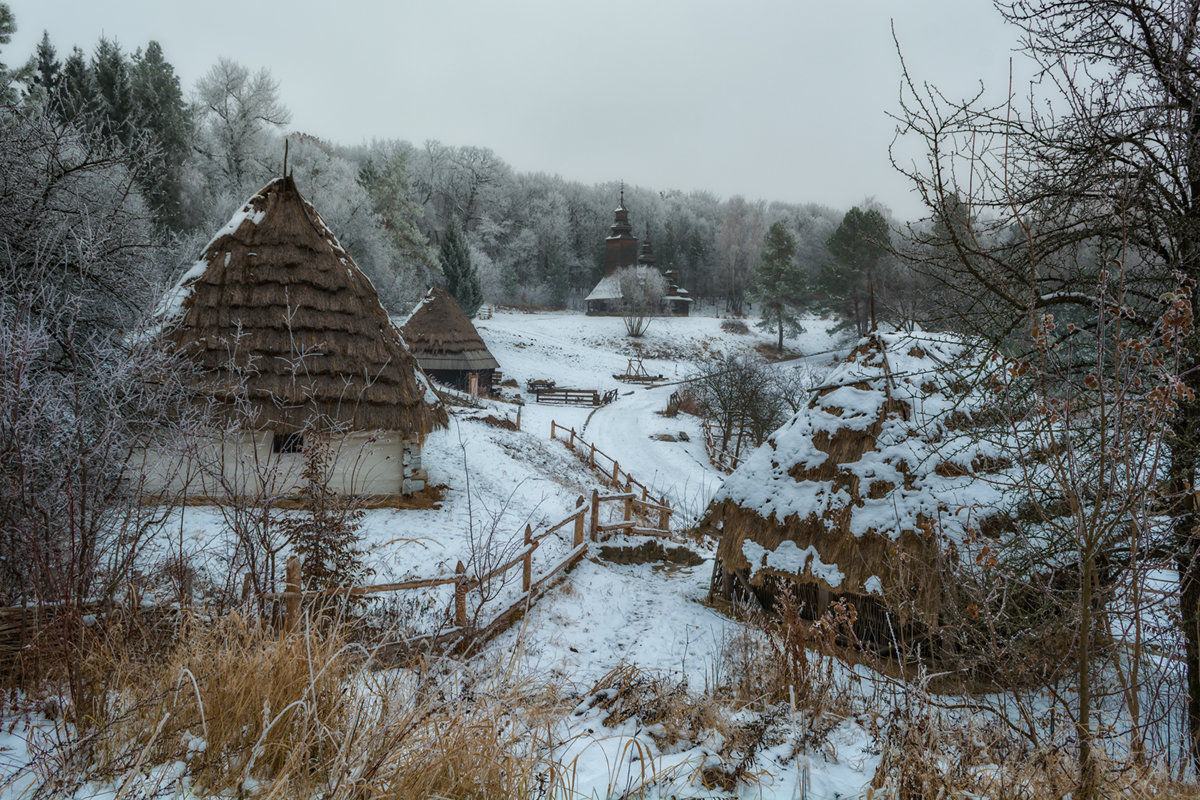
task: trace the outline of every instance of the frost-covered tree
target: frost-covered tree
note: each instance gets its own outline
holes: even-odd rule
[[[640,265],[620,268],[616,273],[617,281],[621,296],[622,317],[629,337],[640,337],[644,335],[653,317],[660,313],[662,299],[666,293],[666,281],[660,272],[652,267]]]
[[[754,300],[760,303],[763,327],[777,331],[777,352],[782,354],[785,330],[794,334],[804,331],[797,317],[797,306],[805,285],[805,275],[795,259],[797,245],[794,237],[782,222],[775,222],[770,227],[765,238],[763,251],[755,270]]]
[[[720,271],[719,287],[725,297],[727,310],[740,315],[744,312],[745,295],[755,261],[759,254],[764,233],[765,221],[763,203],[748,203],[743,197],[735,196],[728,201],[716,237],[715,245]]]
[[[117,41],[101,37],[92,59],[92,68],[100,106],[100,130],[106,137],[128,145],[132,139],[133,129],[131,118],[133,111],[133,93],[128,60]]]
[[[416,284],[425,286],[439,269],[438,254],[419,225],[424,210],[413,199],[413,188],[409,173],[409,152],[395,143],[387,143],[380,152],[373,152],[360,168],[359,180],[369,194],[373,209],[378,216],[400,260],[401,267]]]
[[[218,176],[218,190],[243,196],[265,182],[283,154],[266,153],[270,133],[291,122],[291,114],[279,98],[279,85],[265,68],[252,73],[246,66],[222,57],[197,83],[195,94],[198,109],[196,150],[207,168]]]
[[[152,222],[120,155],[101,136],[80,131],[42,112],[0,110],[0,172],[7,177],[0,208],[0,360],[0,458],[5,466],[0,484],[0,604],[49,601],[71,609],[88,598],[107,598],[126,581],[157,515],[138,502],[138,480],[127,458],[138,437],[152,435],[172,395],[179,396],[178,368],[167,368],[160,353],[131,348],[131,336],[155,302],[162,280]],[[70,626],[57,630],[69,650],[75,641]]]

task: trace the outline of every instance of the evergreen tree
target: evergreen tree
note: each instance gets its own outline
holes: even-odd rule
[[[847,212],[838,228],[827,240],[826,245],[834,261],[822,267],[819,282],[826,305],[855,323],[859,336],[865,335],[874,324],[873,296],[876,289],[876,272],[880,261],[888,251],[890,238],[887,222],[880,212],[873,209],[864,211],[856,206]]]
[[[126,144],[130,142],[133,130],[131,123],[133,107],[132,89],[127,60],[118,43],[101,36],[93,58],[93,69],[100,106],[100,130],[107,137]]]
[[[379,167],[371,160],[361,168],[359,180],[370,196],[375,213],[379,216],[393,246],[399,255],[405,267],[416,269],[423,281],[438,270],[438,256],[418,224],[424,212],[423,208],[411,199],[411,181],[408,174],[408,155],[401,152],[393,155]]]
[[[479,277],[471,262],[470,254],[464,235],[456,224],[452,224],[443,234],[440,249],[440,257],[443,273],[446,279],[448,291],[467,315],[473,317],[483,300]]]
[[[51,42],[47,31],[44,31],[43,36],[35,51],[35,72],[32,79],[33,83],[41,87],[49,97],[57,88],[61,70],[61,65],[56,56],[56,51]]]
[[[333,453],[329,445],[319,441],[305,447],[304,453],[303,484],[298,492],[306,505],[300,513],[287,516],[279,523],[282,533],[292,545],[296,554],[301,560],[301,583],[305,590],[313,591],[357,585],[373,572],[363,564],[364,552],[357,547],[363,510],[346,497],[338,494],[328,487],[328,478],[332,467]]]
[[[165,60],[161,46],[155,41],[150,41],[144,53],[139,50],[133,56],[130,74],[133,126],[145,136],[152,150],[150,164],[143,177],[142,187],[159,221],[167,227],[178,230],[181,226],[181,171],[189,152],[189,144],[192,132],[192,120],[187,106],[184,102],[179,80],[171,64]]]
[[[65,120],[73,123],[80,128],[90,128],[92,120],[98,112],[100,102],[94,74],[82,50],[78,47],[74,47],[71,53],[64,62],[54,105],[55,110]]]
[[[769,229],[764,239],[764,249],[754,272],[755,286],[753,298],[762,305],[762,317],[761,326],[768,329],[774,328],[778,331],[777,352],[782,354],[785,329],[794,334],[804,332],[796,316],[796,307],[805,284],[805,276],[795,259],[797,244],[795,238],[782,222],[774,222]]]

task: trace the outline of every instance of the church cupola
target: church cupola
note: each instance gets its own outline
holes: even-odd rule
[[[624,204],[624,193],[622,184],[619,204],[614,215],[614,222],[610,229],[610,233],[605,242],[605,275],[612,275],[620,268],[634,265],[638,263],[638,239],[632,235],[632,226],[629,220],[629,213]]]

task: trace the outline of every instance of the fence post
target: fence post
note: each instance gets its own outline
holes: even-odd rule
[[[593,489],[592,495],[591,510],[590,537],[592,541],[598,541],[599,494],[597,489]]]
[[[580,513],[586,501],[584,497],[580,496],[577,501],[576,508],[577,515],[574,524],[573,547],[577,548],[583,543],[584,533],[584,527],[586,512]]]
[[[595,455],[596,449],[594,444],[591,444],[590,447],[589,466],[594,469],[595,467]]]
[[[612,476],[613,483],[618,487],[620,486],[619,477],[619,463],[614,459],[613,471]]]
[[[556,426],[556,422],[552,418],[551,423],[551,439],[555,439]]]
[[[293,554],[288,560],[286,566],[285,593],[286,591],[285,606],[284,631],[291,632],[298,626],[300,610],[300,594],[301,590],[300,577],[300,559]]]
[[[573,451],[575,448],[576,431],[573,427],[570,430],[571,435],[570,440],[570,446]]]
[[[624,501],[624,521],[629,524],[626,533],[630,533],[633,526],[633,494],[627,491]]]
[[[662,502],[662,507],[659,513],[659,529],[663,531],[669,531],[671,513],[670,501],[663,497]]]
[[[522,583],[524,592],[529,592],[532,582],[532,533],[530,525],[527,524],[524,537],[526,552],[523,558],[523,570]]]
[[[455,625],[460,628],[465,628],[467,623],[466,604],[466,568],[461,560],[457,562],[456,571],[456,578],[454,602],[455,604]]]

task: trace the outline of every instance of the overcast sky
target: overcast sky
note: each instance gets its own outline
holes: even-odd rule
[[[186,93],[221,55],[272,72],[293,115],[292,128],[347,145],[384,137],[489,147],[517,170],[542,171],[589,183],[619,179],[660,190],[709,190],[722,197],[817,202],[844,209],[871,195],[905,218],[919,214],[917,202],[887,161],[900,82],[899,62],[890,32],[893,20],[911,72],[957,96],[973,92],[980,79],[999,94],[1006,88],[1009,58],[1017,37],[985,0],[752,0],[713,2],[706,0],[542,0],[277,2],[262,0],[8,0],[19,29],[0,59],[15,65],[31,54],[45,29],[62,59],[75,44],[90,54],[102,33],[130,51],[156,39],[178,72]]]

